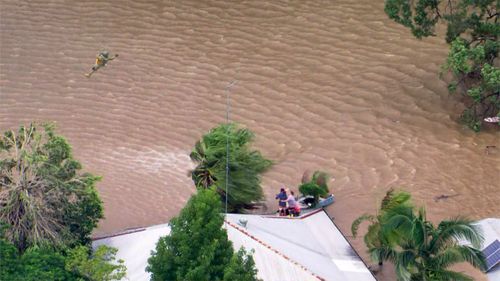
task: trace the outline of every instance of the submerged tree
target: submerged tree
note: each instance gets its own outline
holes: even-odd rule
[[[485,117],[500,116],[500,70],[495,62],[498,56],[500,48],[499,38],[500,32],[499,14],[500,10],[500,1],[494,0],[471,1],[467,0],[419,0],[415,1],[405,0],[385,0],[385,11],[391,19],[411,29],[412,33],[418,38],[435,35],[434,29],[438,22],[443,21],[447,24],[446,40],[451,46],[449,55],[443,69],[452,73],[456,79],[449,84],[450,94],[459,91],[463,98],[466,108],[461,116],[462,121],[475,131],[479,131]]]
[[[469,219],[459,217],[441,221],[437,227],[431,222],[427,220],[425,211],[422,207],[417,211],[411,206],[409,194],[404,192],[394,193],[390,190],[382,203],[382,207],[377,216],[364,215],[356,220],[352,227],[354,236],[361,221],[366,220],[372,221],[365,236],[365,241],[371,254],[371,258],[376,262],[391,261],[395,266],[397,278],[401,281],[412,281],[429,280],[442,281],[473,280],[468,275],[450,270],[451,266],[457,263],[466,262],[477,268],[484,269],[485,263],[484,257],[479,249],[483,240],[481,232]],[[466,241],[473,246],[459,245],[459,240]]]
[[[319,197],[324,197],[328,195],[329,191],[327,183],[330,176],[326,173],[321,171],[315,171],[311,179],[308,178],[307,174],[305,172],[302,180],[302,184],[299,186],[299,190],[303,195],[307,196],[309,195],[314,197],[314,201],[313,204],[316,205],[319,201]]]
[[[255,274],[255,270],[252,257],[243,258],[243,254],[239,253],[234,258],[232,244],[228,239],[226,230],[222,227],[224,219],[222,213],[222,206],[219,196],[211,189],[200,189],[188,202],[179,215],[170,222],[171,230],[170,235],[160,238],[148,262],[147,271],[151,272],[151,281],[186,280],[190,281],[219,280],[227,280],[231,276],[241,276],[248,280],[248,274]],[[251,271],[245,274],[242,269]]]
[[[261,174],[271,166],[272,162],[264,158],[260,152],[250,149],[249,145],[255,136],[247,129],[243,128],[239,128],[234,124],[223,124],[211,130],[198,141],[189,157],[197,164],[196,168],[190,173],[195,184],[198,189],[204,189],[214,187],[224,202],[226,198],[226,180],[228,180],[228,192],[227,196],[228,206],[228,211],[239,212],[246,208],[251,208],[253,204],[263,198],[263,192],[261,186]],[[229,148],[229,179],[226,178],[227,148]]]
[[[80,174],[81,164],[73,159],[70,146],[64,138],[55,134],[53,125],[44,125],[42,129],[32,124],[28,126],[21,126],[18,131],[7,131],[0,138],[0,221],[8,226],[5,235],[17,248],[21,252],[31,246],[42,246],[75,245],[81,243],[88,243],[91,232],[103,215],[102,203],[94,186],[100,178],[86,173]]]
[[[457,263],[466,262],[479,269],[485,269],[485,259],[480,249],[483,239],[481,230],[468,219],[459,217],[441,221],[437,227],[431,222],[427,220],[425,210],[421,208],[415,213],[408,215],[392,214],[383,227],[385,231],[396,230],[400,238],[397,246],[387,253],[386,259],[394,263],[398,279],[402,281],[432,280],[441,281],[474,280],[464,273],[454,271],[449,268]],[[458,240],[468,241],[472,246],[458,244]]]

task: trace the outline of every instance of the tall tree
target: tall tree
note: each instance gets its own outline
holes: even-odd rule
[[[441,221],[437,227],[431,222],[427,221],[425,210],[421,207],[417,213],[406,214],[388,214],[389,218],[383,226],[384,231],[392,231],[396,230],[400,238],[396,246],[385,255],[386,259],[395,263],[397,278],[402,281],[418,281],[422,280],[441,281],[472,281],[473,279],[464,273],[456,272],[449,268],[453,265],[462,262],[466,262],[479,269],[485,269],[485,258],[479,249],[483,241],[481,230],[468,219],[459,217]],[[468,241],[472,246],[458,244],[458,240]]]
[[[427,221],[425,211],[422,207],[417,212],[411,203],[411,196],[405,192],[395,192],[390,190],[382,202],[381,207],[377,216],[363,215],[355,221],[352,226],[353,235],[356,235],[359,226],[362,221],[368,220],[372,222],[364,238],[372,259],[380,264],[384,261],[391,261],[395,266],[397,278],[401,281],[419,281],[423,280],[436,281],[448,281],[473,280],[468,276],[462,273],[452,271],[448,267],[461,262],[467,262],[475,267],[483,269],[485,264],[484,257],[479,249],[483,239],[481,232],[468,218],[457,218],[441,221],[437,227],[432,222]],[[459,240],[469,242],[472,246],[463,245],[459,244]]]
[[[253,204],[263,198],[263,192],[260,185],[261,181],[261,174],[267,170],[273,163],[269,160],[265,159],[259,151],[251,150],[249,146],[254,137],[253,133],[247,129],[243,128],[238,128],[236,124],[223,124],[211,130],[198,141],[189,157],[197,164],[196,168],[190,173],[195,184],[198,189],[204,189],[213,187],[221,197],[222,201],[225,201],[227,195],[228,207],[228,211],[235,212],[240,212],[244,209],[251,208]],[[226,178],[227,148],[229,148],[229,179]],[[226,194],[226,181],[228,181],[228,194]]]
[[[232,243],[228,239],[226,230],[222,228],[224,218],[221,213],[222,207],[219,196],[211,189],[200,189],[188,202],[179,215],[170,222],[171,230],[170,235],[160,238],[148,262],[147,271],[151,272],[151,281],[186,280],[190,281],[219,280],[224,280],[225,271],[232,261],[233,253]],[[230,274],[236,274],[233,269]]]
[[[103,215],[102,203],[98,195],[94,185],[100,178],[87,173],[81,173],[81,164],[72,157],[71,147],[64,137],[55,134],[53,125],[48,124],[38,127],[33,124],[27,126],[21,126],[17,132],[11,130],[4,133],[0,138],[0,221],[7,225],[6,237],[22,252],[30,246],[51,246],[66,245],[70,246],[82,243],[88,243],[91,232]]]
[[[485,117],[500,116],[500,70],[495,62],[498,56],[500,48],[499,38],[500,34],[499,14],[500,10],[500,0],[483,0],[479,1],[461,0],[385,0],[385,11],[391,19],[409,28],[416,37],[420,38],[435,35],[435,27],[438,22],[444,21],[447,25],[446,41],[451,45],[448,57],[443,69],[452,73],[456,79],[449,84],[450,94],[458,90],[462,96],[466,107],[461,116],[462,121],[475,131],[479,131]]]
[[[383,227],[389,217],[387,214],[400,214],[407,215],[412,213],[413,209],[411,202],[411,196],[409,193],[402,191],[395,191],[391,188],[386,194],[381,203],[380,209],[377,215],[364,214],[356,219],[352,224],[351,229],[353,236],[356,237],[358,232],[359,226],[365,221],[369,221],[370,223],[368,230],[364,237],[364,241],[371,256],[371,259],[381,265],[398,242],[399,238],[394,231],[390,232],[387,231],[383,232]]]

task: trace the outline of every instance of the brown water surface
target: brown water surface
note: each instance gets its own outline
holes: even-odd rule
[[[328,209],[343,231],[349,231],[351,220],[365,212],[374,212],[388,187],[404,187],[412,193],[418,203],[425,204],[432,220],[463,214],[477,219],[499,215],[500,145],[498,130],[475,134],[454,121],[461,107],[446,91],[446,84],[437,75],[448,49],[441,36],[418,41],[404,28],[388,20],[383,11],[383,1],[360,0],[310,1],[101,1],[50,1],[2,0],[0,10],[1,37],[0,72],[0,127],[3,131],[31,121],[56,121],[61,134],[66,135],[73,146],[75,155],[89,171],[105,177],[98,187],[104,201],[106,218],[97,231],[97,235],[127,228],[162,223],[178,213],[195,188],[186,173],[193,167],[188,155],[196,140],[225,118],[225,88],[233,79],[239,82],[231,88],[231,118],[249,127],[257,136],[255,146],[277,164],[264,177],[263,184],[268,203],[274,208],[274,195],[281,184],[296,187],[304,170],[324,169],[336,178],[332,185],[338,201]],[[121,56],[89,79],[83,76],[93,63],[96,53],[103,48],[117,53]],[[436,202],[432,198],[442,194],[460,194],[447,200]],[[364,254],[361,238],[353,243]],[[486,145],[497,145],[489,154],[484,153]]]

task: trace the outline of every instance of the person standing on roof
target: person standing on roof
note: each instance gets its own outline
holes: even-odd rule
[[[295,216],[296,214],[296,208],[298,204],[295,198],[294,193],[293,191],[290,191],[290,189],[287,189],[286,191],[288,195],[287,200],[287,204],[288,206],[287,211],[287,215]]]
[[[107,63],[112,60],[119,56],[116,54],[112,57],[110,57],[110,55],[108,51],[102,51],[97,55],[95,64],[93,66],[91,72],[90,72],[84,75],[88,78],[95,72],[102,67],[106,66]]]
[[[286,207],[287,203],[287,198],[288,198],[285,188],[281,188],[280,191],[281,192],[277,194],[275,199],[279,200],[278,202],[279,206],[279,210],[278,211],[280,216],[284,216],[285,214]]]

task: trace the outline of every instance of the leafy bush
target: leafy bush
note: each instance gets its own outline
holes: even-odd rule
[[[27,250],[22,254],[18,254],[18,251],[15,246],[4,238],[3,233],[0,233],[0,280],[19,281],[69,281],[76,280],[77,276],[65,270],[65,258],[62,254],[51,249],[34,247]]]
[[[310,181],[306,181],[308,180],[304,178],[304,182],[299,187],[299,192],[306,196],[314,196],[314,206],[319,202],[319,197],[325,197],[329,194],[329,190],[327,184],[329,176],[325,173],[320,171],[315,171]]]
[[[257,278],[257,270],[255,267],[255,263],[251,254],[248,254],[242,247],[238,252],[233,255],[230,262],[225,269],[224,274],[224,281],[231,281],[235,280],[242,281],[257,281],[261,280]]]
[[[84,277],[88,280],[103,281],[121,280],[126,274],[126,268],[123,260],[116,260],[115,256],[118,250],[104,245],[101,245],[92,252],[90,254],[88,248],[84,246],[79,246],[69,251],[65,266],[66,270],[77,274]]]

